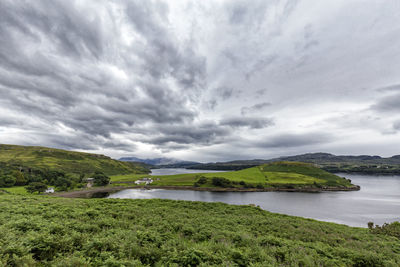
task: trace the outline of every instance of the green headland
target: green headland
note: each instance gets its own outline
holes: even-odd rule
[[[214,190],[219,189],[224,191],[231,190],[246,190],[251,191],[264,190],[269,191],[273,190],[304,191],[312,190],[312,191],[335,190],[356,190],[360,188],[352,184],[350,180],[330,173],[323,170],[312,164],[296,162],[275,162],[237,171],[210,173],[197,173],[153,176],[149,175],[132,174],[111,176],[111,180],[113,184],[128,184],[145,177],[151,177],[154,181],[147,187],[188,187],[195,190]]]

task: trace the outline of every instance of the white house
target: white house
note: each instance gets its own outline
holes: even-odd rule
[[[46,189],[45,192],[46,193],[54,193],[55,191],[53,187],[50,187]]]
[[[87,178],[83,180],[87,182],[87,183],[86,187],[89,188],[91,188],[93,186],[94,182],[95,179],[93,178]]]
[[[134,181],[136,182],[134,183],[138,185],[141,184],[145,184],[147,185],[152,183],[154,181],[150,178],[143,178],[139,180]]]

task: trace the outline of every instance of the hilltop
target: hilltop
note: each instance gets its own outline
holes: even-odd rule
[[[178,189],[188,187],[187,189],[218,191],[272,191],[276,190],[299,191],[349,190],[358,190],[359,187],[352,185],[350,180],[338,176],[325,171],[312,164],[296,162],[274,162],[237,171],[212,173],[190,173],[186,174],[151,176],[154,181],[149,187],[174,187]],[[145,176],[141,175],[129,174],[131,175],[119,175],[111,177],[114,184],[131,183]]]
[[[140,163],[118,161],[104,155],[70,151],[59,149],[36,146],[24,146],[0,144],[0,163],[4,166],[23,168],[45,170],[59,171],[61,172],[79,174],[89,174],[98,171],[102,172],[108,175],[134,173],[146,173],[149,171]]]
[[[55,186],[59,190],[67,190],[84,186],[85,182],[84,178],[90,177],[95,174],[104,177],[108,179],[106,175],[125,174],[129,173],[144,174],[150,171],[140,163],[125,162],[117,161],[103,155],[69,151],[45,147],[6,145],[0,145],[0,188],[5,187],[33,185],[43,188],[47,185]]]

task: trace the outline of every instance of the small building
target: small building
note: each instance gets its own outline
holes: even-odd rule
[[[138,184],[143,184],[147,185],[152,183],[154,181],[150,178],[143,178],[138,180],[137,181],[136,179],[135,184],[140,185]]]
[[[89,188],[91,188],[94,184],[94,180],[96,179],[92,178],[87,178],[82,181],[84,181],[88,182],[87,183],[86,187]]]
[[[45,193],[54,193],[55,191],[53,187],[48,187],[45,191]]]

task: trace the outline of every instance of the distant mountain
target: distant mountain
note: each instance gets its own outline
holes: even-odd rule
[[[120,161],[135,162],[141,162],[149,165],[162,166],[166,166],[170,167],[175,166],[185,166],[199,164],[201,163],[190,161],[184,161],[176,159],[170,158],[159,158],[147,159],[143,159],[135,157],[123,157],[119,159]]]
[[[238,160],[226,162],[218,162],[214,163],[198,164],[186,167],[191,169],[226,170],[238,170],[248,168],[262,164],[280,161],[290,161],[312,163],[319,165],[325,170],[332,172],[348,172],[374,174],[400,174],[400,155],[396,155],[391,157],[385,158],[379,156],[363,155],[353,156],[341,155],[339,156],[327,153],[308,153],[299,155],[275,158],[265,160],[261,159],[247,160]]]

